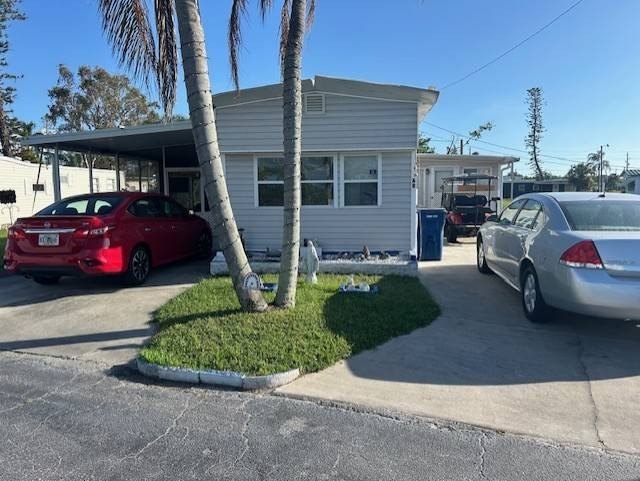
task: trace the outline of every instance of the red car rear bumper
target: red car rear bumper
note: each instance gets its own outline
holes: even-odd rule
[[[15,274],[36,275],[97,275],[120,274],[126,271],[127,263],[122,247],[113,247],[97,249],[84,249],[74,254],[66,255],[54,254],[56,255],[16,253],[7,248],[3,262],[4,269]]]

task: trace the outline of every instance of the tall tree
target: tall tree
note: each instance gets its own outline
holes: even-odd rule
[[[220,240],[235,291],[242,309],[249,311],[264,311],[268,307],[260,290],[244,289],[244,279],[251,271],[233,215],[220,155],[212,97],[204,32],[201,20],[198,0],[155,0],[154,6],[155,34],[145,0],[99,0],[99,7],[102,17],[102,25],[120,63],[147,82],[155,80],[166,117],[170,119],[176,95],[178,61],[176,32],[174,22],[174,13],[177,19],[185,85],[194,139],[203,185],[212,210],[214,235]]]
[[[274,304],[280,307],[293,307],[295,303],[299,261],[300,239],[301,185],[302,90],[301,79],[302,51],[306,27],[312,23],[315,10],[315,0],[310,0],[307,6],[306,0],[284,0],[281,10],[280,33],[280,57],[283,80],[283,142],[284,162],[283,238],[278,287]],[[233,78],[239,89],[238,64],[238,50],[241,43],[240,20],[247,7],[248,0],[233,0],[229,31],[230,56]],[[267,11],[272,5],[272,0],[259,0],[258,4],[263,20]]]
[[[545,130],[542,119],[543,93],[541,87],[535,87],[527,90],[527,95],[526,102],[528,106],[527,121],[529,131],[525,139],[525,144],[530,156],[530,160],[529,164],[531,168],[536,174],[536,178],[541,181],[544,177],[544,173],[542,167],[542,162],[540,158],[540,142]]]
[[[17,8],[21,0],[0,0],[0,145],[3,155],[8,156],[12,156],[13,152],[11,124],[16,120],[11,117],[11,111],[10,107],[15,98],[15,87],[8,83],[20,77],[19,76],[8,72],[7,69],[8,64],[7,57],[10,47],[7,30],[10,22],[18,20],[26,20],[25,15]]]
[[[78,131],[120,127],[160,121],[157,103],[149,101],[141,91],[131,84],[130,80],[125,75],[114,75],[99,67],[80,66],[76,76],[66,65],[58,65],[58,82],[47,92],[51,101],[45,118],[59,131]]]

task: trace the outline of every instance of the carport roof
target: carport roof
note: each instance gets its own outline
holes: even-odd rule
[[[133,126],[124,128],[106,129],[91,131],[63,133],[51,135],[37,135],[26,138],[22,141],[23,145],[46,147],[53,147],[57,145],[64,150],[81,151],[90,151],[98,153],[134,152],[150,149],[157,149],[163,146],[194,144],[191,128],[191,122],[187,120],[163,124],[156,124]]]

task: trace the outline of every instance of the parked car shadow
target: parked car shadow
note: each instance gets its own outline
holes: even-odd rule
[[[148,279],[142,286],[136,287],[127,286],[120,276],[82,277],[63,277],[58,284],[45,286],[37,284],[32,280],[16,275],[7,276],[0,278],[0,307],[13,307],[37,304],[67,297],[110,293],[125,289],[143,289],[153,287],[170,286],[195,283],[204,278],[209,276],[209,262],[200,260],[189,260],[157,268],[152,270]]]
[[[519,295],[495,276],[482,276],[473,265],[457,265],[435,264],[424,269],[423,280],[442,309],[442,315],[429,326],[392,340],[373,350],[364,352],[347,360],[347,366],[355,376],[377,380],[442,385],[499,385],[613,379],[640,375],[640,327],[635,323],[604,319],[595,319],[559,311],[546,324],[532,324],[523,316]],[[348,332],[338,328],[335,333],[348,337]]]

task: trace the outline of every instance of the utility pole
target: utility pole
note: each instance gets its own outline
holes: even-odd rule
[[[599,172],[599,178],[598,189],[601,193],[603,190],[602,185],[603,179],[602,177],[603,173],[603,147],[601,144],[599,155],[600,153]]]
[[[629,154],[627,151],[626,156],[625,172],[626,171],[630,170],[629,169]]]
[[[460,142],[460,155],[464,155],[463,144],[463,140],[461,137]]]

